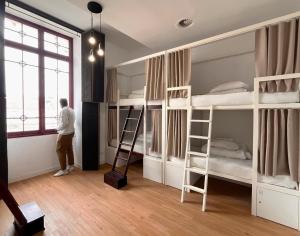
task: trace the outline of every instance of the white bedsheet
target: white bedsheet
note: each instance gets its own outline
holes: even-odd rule
[[[251,181],[252,173],[252,160],[228,159],[230,158],[216,157],[218,158],[210,158],[209,161],[209,170],[215,172],[222,174],[228,175],[233,177],[237,177],[243,179],[247,181]],[[204,169],[205,167],[205,159],[203,158],[192,158],[191,161],[191,166],[199,167],[200,168]],[[184,160],[172,157],[168,157],[170,161],[179,162],[184,162]]]
[[[198,95],[192,96],[192,105],[195,106],[223,105],[250,105],[254,103],[254,92],[241,92],[239,93],[220,94],[216,94]],[[274,93],[264,93],[260,94],[260,103],[270,103],[268,104],[277,103],[296,103],[300,101],[299,96],[299,91],[294,92]],[[169,101],[170,106],[175,107],[181,107],[186,106],[187,98],[174,98]]]

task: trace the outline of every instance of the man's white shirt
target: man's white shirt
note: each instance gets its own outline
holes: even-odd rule
[[[64,107],[61,111],[59,117],[58,125],[57,129],[58,133],[62,135],[66,135],[74,133],[75,131],[74,125],[75,121],[75,114],[73,110],[69,107]]]

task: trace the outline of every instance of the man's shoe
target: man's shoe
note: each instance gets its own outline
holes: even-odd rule
[[[67,168],[67,170],[69,173],[73,171],[75,168],[73,165],[68,165]]]
[[[57,177],[63,176],[68,174],[68,171],[64,170],[60,170],[52,176]]]

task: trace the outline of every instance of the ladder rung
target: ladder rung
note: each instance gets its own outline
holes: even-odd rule
[[[123,131],[123,132],[132,133],[134,133],[136,131],[124,130]]]
[[[196,192],[204,194],[205,193],[204,189],[199,188],[191,185],[184,185],[184,188],[192,190]]]
[[[128,120],[138,120],[138,118],[125,118]]]
[[[206,170],[201,169],[196,167],[187,167],[186,170],[187,171],[200,174],[203,175],[207,175],[207,174]]]
[[[197,152],[191,151],[186,152],[191,155],[202,157],[207,157],[208,155],[204,153]]]
[[[122,142],[121,145],[128,146],[132,146],[132,144],[126,142]]]
[[[197,120],[193,119],[195,120],[191,120],[191,122],[195,122],[196,124],[196,122],[203,123],[209,123],[212,121],[208,120]]]
[[[209,137],[205,136],[191,135],[188,136],[191,138],[196,139],[209,140]]]

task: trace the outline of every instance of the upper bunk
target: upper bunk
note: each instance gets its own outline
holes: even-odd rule
[[[163,101],[161,100],[146,100],[146,87],[145,89],[146,82],[145,75],[146,77],[145,68],[145,61],[139,62],[117,68],[117,97],[116,101],[107,103],[112,108],[118,106],[122,107],[133,106],[153,106],[158,107],[162,105]]]
[[[210,106],[213,106],[215,110],[253,110],[255,107],[262,108],[300,107],[300,96],[299,87],[296,91],[278,92],[263,92],[257,89],[256,93],[254,87],[255,81],[262,83],[266,80],[270,81],[272,80],[276,81],[291,78],[297,78],[297,74],[292,74],[286,78],[278,76],[270,76],[260,80],[256,78],[255,65],[255,32],[248,33],[192,48],[191,49],[191,79],[190,84],[186,86],[174,87],[169,86],[167,89],[167,110],[186,110],[191,106],[196,109],[206,109]],[[179,91],[185,91],[185,96],[174,96],[175,93],[179,93]],[[256,100],[258,96],[257,105],[255,105]]]

